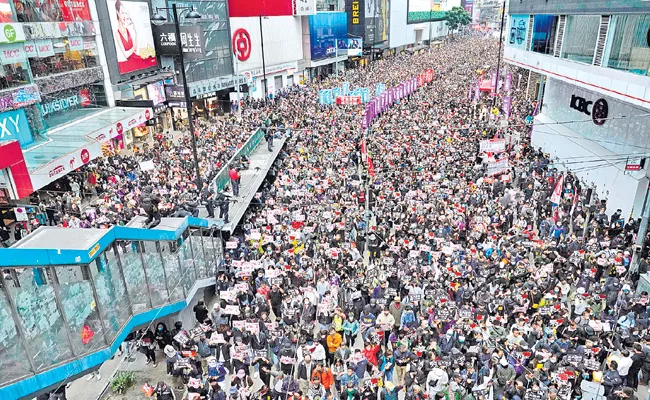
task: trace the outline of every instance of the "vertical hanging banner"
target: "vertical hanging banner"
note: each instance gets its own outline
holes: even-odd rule
[[[502,108],[505,115],[509,117],[511,113],[512,99],[512,97],[508,95],[509,96],[504,96],[502,99]]]
[[[505,79],[504,83],[503,88],[504,91],[510,93],[512,88],[512,73],[507,73]]]

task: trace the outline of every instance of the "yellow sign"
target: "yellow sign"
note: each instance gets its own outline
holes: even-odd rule
[[[352,17],[352,24],[357,26],[360,22],[360,1],[358,0],[354,0],[351,5]]]
[[[94,245],[88,253],[89,258],[95,257],[93,256],[99,251],[100,247],[99,243],[98,243]]]

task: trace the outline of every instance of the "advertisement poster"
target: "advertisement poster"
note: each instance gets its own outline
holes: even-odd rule
[[[348,18],[348,33],[356,37],[365,37],[365,4],[366,0],[351,0],[346,0],[346,10]],[[374,1],[372,0],[367,0],[368,1]]]
[[[64,21],[91,21],[91,16],[89,7],[88,0],[58,0],[60,5],[62,15]]]
[[[525,50],[527,43],[527,35],[530,16],[528,15],[511,15],[510,18],[510,23],[507,38],[509,46],[524,50]]]
[[[361,56],[363,52],[363,39],[359,38],[350,38],[346,39],[339,39],[338,42],[338,48],[337,46],[338,55]]]
[[[153,101],[154,106],[162,103],[166,101],[165,91],[162,80],[154,83],[147,85],[147,91],[149,100]]]
[[[9,1],[10,0],[0,0],[0,22],[5,23],[10,22],[14,22],[11,7]]]
[[[108,0],[108,8],[118,63],[118,69],[121,75],[157,66],[153,37],[151,29],[149,5],[145,2],[126,1]]]
[[[336,47],[339,43],[344,42],[346,47],[345,39],[347,35],[347,15],[343,12],[335,12],[333,13],[321,13],[309,16],[309,24],[311,48],[310,47],[312,60],[318,60],[332,57],[336,57],[337,53]]]
[[[366,18],[365,29],[365,38],[367,42],[372,44],[384,42],[388,39],[388,7],[387,0],[374,0],[370,1],[366,1],[365,20]]]
[[[445,16],[445,12],[439,11],[439,4],[435,4],[434,0],[407,0],[408,2],[407,24],[410,24],[423,22],[444,20]]]
[[[205,57],[204,44],[204,35],[202,27],[198,25],[192,26],[181,26],[181,43],[184,55],[186,59],[202,59]],[[166,24],[158,26],[153,26],[154,39],[157,55],[178,55],[178,45],[176,39],[175,28],[173,24]]]

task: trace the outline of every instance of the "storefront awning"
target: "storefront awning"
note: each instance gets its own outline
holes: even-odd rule
[[[148,108],[133,108],[115,107],[99,111],[87,117],[57,128],[48,133],[48,140],[24,152],[24,156],[32,182],[33,189],[37,190],[102,155],[101,144],[119,136],[124,132],[143,124],[153,117],[153,111]]]

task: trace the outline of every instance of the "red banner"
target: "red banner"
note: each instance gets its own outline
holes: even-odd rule
[[[361,96],[337,96],[336,100],[336,104],[339,105],[358,105],[362,104],[362,100]]]
[[[418,74],[417,80],[418,84],[418,87],[420,87],[424,85],[425,81],[425,75],[423,74]]]
[[[64,21],[90,21],[92,20],[89,7],[88,0],[59,0],[61,10]]]
[[[432,82],[434,75],[433,69],[429,69],[425,71],[425,81],[428,83]]]

